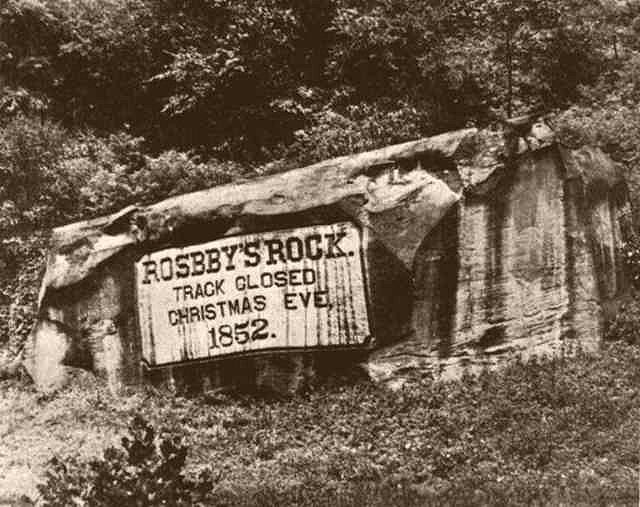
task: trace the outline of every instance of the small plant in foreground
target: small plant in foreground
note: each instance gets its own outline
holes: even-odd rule
[[[640,301],[637,296],[632,299],[624,303],[613,320],[608,324],[607,329],[606,338],[610,341],[616,341],[621,340],[626,342],[631,345],[640,345]]]
[[[636,233],[632,233],[628,239],[622,244],[621,253],[623,261],[630,276],[634,287],[640,290],[640,236]]]
[[[51,459],[46,470],[44,482],[38,486],[43,506],[87,505],[96,506],[130,505],[143,506],[160,505],[183,506],[202,505],[213,487],[209,472],[205,471],[195,480],[187,478],[183,473],[188,448],[179,439],[168,436],[159,440],[154,430],[144,419],[136,415],[130,426],[130,435],[122,439],[122,447],[109,447],[104,452],[103,457],[86,462],[81,462],[75,458]]]

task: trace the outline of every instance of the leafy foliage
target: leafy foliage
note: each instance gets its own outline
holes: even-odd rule
[[[553,121],[557,136],[567,145],[576,146],[587,144],[600,147],[625,168],[630,191],[630,195],[636,219],[640,210],[640,150],[640,117],[637,106],[640,87],[639,57],[634,52],[620,67],[601,76],[594,85],[580,88],[581,99],[570,108],[554,115]]]
[[[426,134],[429,123],[428,115],[408,104],[390,104],[381,101],[374,104],[364,103],[348,107],[342,115],[328,108],[314,114],[314,126],[294,132],[295,141],[287,147],[283,157],[300,165],[339,156],[373,149],[381,145],[395,144],[409,138],[417,138]]]
[[[173,434],[188,439],[192,453],[184,468],[196,473],[200,466],[214,464],[216,479],[209,501],[219,505],[383,505],[468,504],[514,505],[579,503],[584,505],[621,504],[637,502],[638,439],[640,348],[616,342],[594,356],[580,352],[576,355],[509,364],[505,370],[451,382],[417,380],[396,393],[370,384],[327,387],[290,400],[228,399],[211,396],[189,399],[155,393],[139,393],[125,399],[79,388],[64,391],[57,398],[37,404],[44,420],[54,418],[65,427],[42,439],[49,448],[58,438],[71,438],[66,423],[91,428],[82,438],[115,430],[135,412],[157,425],[172,428]],[[148,470],[160,474],[160,453],[153,454],[144,431],[130,441],[140,442],[127,454],[151,466],[128,468],[126,452],[118,451],[119,457],[104,459],[96,470],[65,461],[70,486],[76,484],[87,496],[99,469],[122,470],[122,475],[106,474],[124,485],[124,478],[146,479]],[[7,385],[0,387],[11,402],[13,423],[20,427],[17,392]],[[51,488],[65,488],[65,482],[46,479]],[[171,476],[179,491],[181,479]],[[11,448],[14,437],[10,435],[5,444]]]
[[[71,220],[108,213],[128,204],[153,202],[169,196],[207,188],[227,182],[248,172],[232,162],[218,162],[213,160],[205,164],[191,154],[172,151],[163,152],[156,156],[145,155],[144,141],[125,132],[103,138],[90,133],[74,133],[51,121],[44,121],[20,115],[0,126],[0,233],[6,234],[35,227],[45,227]]]
[[[491,119],[490,109],[512,115],[540,103],[546,106],[563,105],[574,99],[579,85],[593,82],[603,71],[611,34],[621,32],[619,44],[633,46],[633,4],[626,8],[611,6],[606,1],[492,0],[421,2],[414,0],[324,0],[320,1],[264,0],[175,1],[171,0],[110,0],[102,2],[83,0],[7,0],[0,11],[0,70],[10,90],[25,90],[42,103],[38,108],[69,124],[113,132],[129,125],[133,135],[144,137],[151,149],[196,149],[200,154],[264,162],[282,146],[297,142],[294,132],[315,127],[323,110],[345,116],[349,107],[375,107],[381,100],[421,110],[427,117],[426,131],[441,131]],[[12,109],[16,109],[16,100],[5,99]]]
[[[74,459],[63,460],[54,457],[49,463],[44,482],[39,486],[42,504],[50,507],[82,504],[95,506],[136,505],[142,506],[161,505],[183,506],[202,505],[213,486],[209,474],[205,471],[195,480],[185,478],[183,471],[188,449],[178,438],[166,436],[158,442],[153,428],[140,417],[135,417],[130,426],[130,436],[122,438],[122,448],[110,447],[104,451],[103,459],[95,459],[87,463],[81,463]]]
[[[627,270],[631,278],[631,280],[635,289],[640,289],[640,239],[637,234],[633,234],[621,245],[621,254]]]
[[[640,301],[636,298],[628,301],[621,307],[613,321],[608,324],[607,331],[607,339],[614,341],[623,341],[632,345],[640,346]]]
[[[4,229],[9,229],[23,221],[30,223],[36,221],[38,217],[50,215],[59,211],[64,213],[65,205],[64,198],[58,200],[47,191],[56,180],[56,162],[63,157],[66,134],[57,124],[48,124],[45,128],[37,121],[20,117],[11,121],[0,130],[0,199],[2,203],[0,218],[0,225]],[[64,190],[59,197],[65,196]],[[74,178],[70,173],[69,178]]]
[[[48,244],[48,233],[36,232],[24,237],[16,236],[0,239],[0,350],[5,350],[12,358],[22,349],[32,328],[36,318],[36,309],[38,298],[38,290],[42,275],[43,264]]]
[[[261,165],[263,173],[474,124],[492,122],[496,115],[516,114],[537,105],[554,107],[577,103],[559,119],[563,132],[608,143],[624,157],[635,157],[638,90],[638,57],[634,52],[640,8],[635,1],[622,6],[608,1],[488,0],[432,2],[409,0],[304,0],[216,0],[211,2],[162,0],[7,0],[0,8],[0,178],[0,232],[48,226],[232,180]],[[635,194],[640,195],[640,183],[631,182]]]
[[[597,143],[627,168],[636,209],[640,209],[639,39],[640,2],[604,0],[454,0],[445,2],[404,0],[7,0],[0,4],[0,233],[7,236],[227,182],[262,165],[258,173],[315,161],[528,111],[532,106],[570,108],[554,115],[556,127],[567,144]],[[89,418],[95,428],[118,428],[118,417],[131,416],[132,406],[156,424],[170,424],[199,450],[192,459],[213,463],[225,472],[214,488],[220,504],[451,504],[616,503],[636,502],[639,349],[618,342],[598,358],[583,356],[514,364],[506,371],[456,383],[419,382],[396,394],[367,385],[322,390],[292,401],[225,402],[212,410],[207,401],[134,395],[125,406],[103,394],[63,393],[59,399],[33,402],[57,410],[54,419],[72,425]],[[136,494],[141,503],[165,499],[167,503],[193,502],[200,479],[186,479],[186,447],[176,440],[162,447],[149,428],[139,420],[123,449],[112,449],[90,466],[73,459],[51,463],[46,487],[51,503],[91,498],[125,505]],[[629,303],[609,329],[609,337],[637,344],[637,303]],[[10,237],[3,240],[1,264],[7,270],[25,251]],[[34,302],[35,292],[24,301],[12,301],[13,284],[1,296],[17,308]],[[636,246],[628,245],[632,265],[638,264]],[[20,417],[11,405],[10,418]],[[10,430],[2,441],[10,445]]]

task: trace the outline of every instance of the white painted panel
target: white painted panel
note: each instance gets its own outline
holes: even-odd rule
[[[364,345],[370,334],[365,289],[361,231],[350,223],[338,223],[224,238],[203,244],[163,250],[145,256],[136,263],[136,278],[140,328],[142,339],[143,359],[152,366],[274,349],[294,349]]]

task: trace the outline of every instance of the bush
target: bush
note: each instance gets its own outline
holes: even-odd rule
[[[210,161],[206,163],[202,163],[188,154],[171,150],[163,153],[156,157],[146,157],[144,166],[133,175],[136,197],[141,202],[153,202],[165,197],[182,194],[208,188],[230,182],[234,178],[242,175],[247,172],[236,164],[229,162]]]
[[[295,132],[295,140],[286,150],[283,156],[290,160],[294,160],[300,165],[318,162],[328,158],[351,154],[382,147],[401,142],[416,139],[429,133],[430,123],[428,114],[407,103],[400,102],[391,104],[380,101],[375,104],[362,103],[350,106],[341,114],[330,108],[326,108],[314,114],[312,126]]]
[[[65,146],[68,140],[66,131],[55,123],[41,121],[23,116],[18,116],[0,128],[0,226],[9,227],[20,224],[41,225],[41,219],[63,214],[65,210],[65,200],[57,197],[69,197],[67,190],[73,190],[71,182],[76,179],[69,173],[68,181],[64,181],[64,175],[59,172],[60,167],[59,162],[64,158]],[[51,191],[53,186],[67,187],[66,183],[70,183],[69,188],[61,189],[62,193],[58,195]]]
[[[608,94],[602,103],[594,105],[586,104],[573,107],[555,116],[553,123],[558,137],[564,144],[574,147],[587,144],[600,147],[624,168],[630,194],[630,198],[636,221],[640,218],[640,117],[637,106],[629,105],[616,94]]]
[[[186,478],[183,473],[188,447],[178,439],[166,435],[161,439],[157,438],[154,430],[142,417],[135,417],[130,426],[130,436],[122,438],[122,448],[110,447],[105,450],[102,458],[83,463],[73,458],[60,459],[54,458],[50,460],[45,475],[45,480],[38,488],[41,495],[42,504],[49,507],[75,505],[110,506],[119,505],[123,506],[134,505],[140,506],[157,505],[185,506],[202,505],[212,489],[212,482],[208,471],[203,471],[197,479]]]
[[[631,345],[640,346],[640,302],[637,297],[625,303],[619,310],[615,318],[607,325],[606,338],[611,341],[623,341]]]
[[[0,118],[13,118],[20,115],[42,115],[48,110],[48,99],[44,96],[31,92],[21,87],[15,89],[8,87],[4,87],[0,92]]]
[[[5,348],[13,355],[17,354],[24,345],[36,319],[36,314],[39,286],[42,276],[43,264],[48,244],[48,233],[33,233],[23,237],[0,238],[0,350]]]
[[[102,138],[91,132],[76,132],[66,129],[54,122],[19,115],[0,126],[0,233],[5,235],[26,229],[50,227],[74,220],[83,219],[111,212],[130,204],[146,204],[174,195],[202,189],[225,183],[246,172],[237,163],[212,161],[204,164],[189,153],[168,151],[152,157],[146,154],[144,139],[122,131]]]
[[[172,151],[162,153],[156,157],[141,155],[141,160],[132,164],[116,156],[111,145],[101,146],[106,149],[94,160],[75,160],[74,163],[83,163],[94,166],[95,170],[91,176],[80,189],[80,206],[84,214],[97,215],[115,211],[129,204],[148,204],[172,196],[203,189],[229,182],[234,178],[246,172],[238,165],[230,162],[224,163],[217,162],[201,163],[187,153]],[[124,153],[126,157],[136,158],[140,148],[134,144],[132,150]]]
[[[595,85],[581,88],[581,98],[577,104],[565,111],[556,115],[554,121],[556,133],[563,142],[571,146],[589,144],[601,147],[617,161],[625,164],[631,169],[635,169],[640,159],[638,148],[640,144],[640,117],[636,105],[640,97],[640,54],[634,54],[617,69],[602,75]]]
[[[634,288],[640,291],[640,237],[634,232],[632,232],[627,239],[621,246],[621,254],[626,270],[630,277]]]

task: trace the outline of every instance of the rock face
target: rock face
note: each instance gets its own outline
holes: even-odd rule
[[[577,346],[594,350],[601,339],[603,322],[629,288],[618,249],[631,221],[625,183],[611,161],[597,149],[567,150],[557,144],[547,124],[537,121],[504,141],[499,133],[469,129],[326,162],[282,174],[177,197],[146,207],[130,207],[114,215],[56,229],[40,296],[39,320],[25,349],[24,364],[40,388],[53,389],[64,383],[68,367],[86,368],[105,378],[113,388],[146,380],[197,389],[225,385],[293,391],[342,369],[350,372],[359,362],[373,379],[396,384],[413,375],[455,376],[465,369],[493,365],[515,353],[557,352]],[[289,351],[257,356],[247,355],[214,362],[186,363],[163,368],[143,367],[134,265],[141,256],[170,247],[184,247],[225,237],[339,222],[351,222],[366,232],[363,241],[371,338],[365,346],[347,351]]]
[[[399,344],[374,352],[368,362],[370,374],[378,379],[398,383],[411,374],[457,376],[465,369],[477,370],[494,365],[516,353],[526,358],[533,354],[570,352],[579,347],[586,350],[596,350],[602,337],[604,320],[615,313],[617,304],[629,288],[619,248],[631,224],[626,188],[611,161],[598,150],[586,148],[573,152],[557,146],[550,137],[545,144],[520,152],[511,162],[493,169],[494,180],[463,187],[463,199],[427,237],[417,255],[414,264],[414,336]]]

